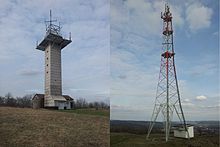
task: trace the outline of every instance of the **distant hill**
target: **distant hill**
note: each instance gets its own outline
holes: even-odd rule
[[[110,131],[113,132],[125,132],[139,134],[145,134],[147,133],[148,125],[149,127],[149,122],[145,121],[129,121],[115,120],[111,120],[110,123]],[[163,127],[163,123],[161,122],[156,122],[155,124],[155,128],[156,129],[152,130],[157,132],[160,131]]]
[[[127,120],[129,121],[123,120],[111,120],[110,123],[110,131],[113,132],[124,132],[138,134],[146,134],[148,129],[149,123],[151,122],[147,121],[133,121]],[[201,128],[201,129],[208,128],[208,129],[217,133],[219,130],[219,121],[188,121],[187,124],[193,125],[196,131]],[[152,133],[161,132],[163,128],[163,122],[156,122],[152,131]],[[174,126],[179,124],[179,122],[172,122],[173,127]]]

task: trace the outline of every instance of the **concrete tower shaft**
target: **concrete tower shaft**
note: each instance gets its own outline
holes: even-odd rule
[[[62,88],[61,63],[61,51],[60,46],[56,44],[51,43],[46,47],[45,52],[45,96],[50,95],[62,95]]]

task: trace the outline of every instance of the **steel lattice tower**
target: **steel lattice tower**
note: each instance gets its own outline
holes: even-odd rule
[[[169,136],[171,127],[171,123],[174,110],[177,115],[184,129],[188,132],[183,112],[181,104],[180,95],[178,85],[177,76],[175,66],[174,57],[175,55],[173,41],[172,15],[169,8],[168,4],[165,4],[165,12],[161,14],[161,18],[163,21],[163,41],[162,46],[161,63],[160,68],[159,81],[157,86],[157,90],[155,104],[150,124],[148,130],[147,138],[148,138],[150,134],[160,112],[162,113],[164,119],[165,125],[165,129],[166,141],[168,141]]]

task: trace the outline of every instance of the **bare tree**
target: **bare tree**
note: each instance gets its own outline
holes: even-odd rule
[[[98,101],[93,102],[89,102],[89,103],[83,98],[78,98],[80,99],[76,99],[75,103],[75,107],[76,109],[79,108],[95,108],[96,110],[101,109],[109,109],[110,108],[109,105],[104,102],[96,102]]]
[[[19,107],[24,107],[22,108],[27,107],[31,107],[31,103],[32,95],[26,95],[21,98],[17,97],[17,103]]]
[[[100,105],[99,106],[99,102],[94,102],[94,109],[95,107],[97,111],[98,110]]]
[[[6,97],[1,97],[0,95],[0,106],[4,106],[19,107],[31,107],[31,103],[32,95],[26,95],[22,97],[16,97],[15,99],[9,91],[5,96]]]
[[[5,95],[5,97],[6,99],[13,98],[12,94],[9,92]]]
[[[8,92],[5,96],[6,102],[4,103],[8,106],[12,106],[15,107],[17,105],[17,101],[15,100],[10,92]]]
[[[0,97],[0,106],[4,106],[5,104],[5,98],[1,96]]]
[[[75,107],[78,108],[87,108],[88,106],[88,104],[84,98],[80,98],[76,100]]]

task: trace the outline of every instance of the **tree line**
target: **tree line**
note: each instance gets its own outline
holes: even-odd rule
[[[32,98],[34,95],[32,94],[26,95],[22,97],[13,97],[11,93],[9,92],[4,96],[0,96],[0,106],[5,106],[16,107],[27,108],[31,108],[32,106]],[[108,104],[104,102],[97,102],[99,101],[92,102],[88,102],[83,98],[77,98],[79,99],[74,99],[74,101],[73,106],[74,104],[74,109],[88,108],[103,109],[108,109],[110,108],[109,104]]]
[[[104,102],[97,102],[99,101],[92,102],[88,102],[83,98],[78,98],[80,99],[76,99],[74,102],[74,108],[79,109],[84,108],[88,108],[103,109],[110,109],[110,108],[109,104],[108,104]]]
[[[4,96],[0,96],[0,106],[5,106],[16,107],[20,107],[24,108],[25,107],[29,108],[32,107],[32,103],[31,98],[32,100],[33,95],[26,95],[22,97],[13,97],[11,93],[8,93]]]

